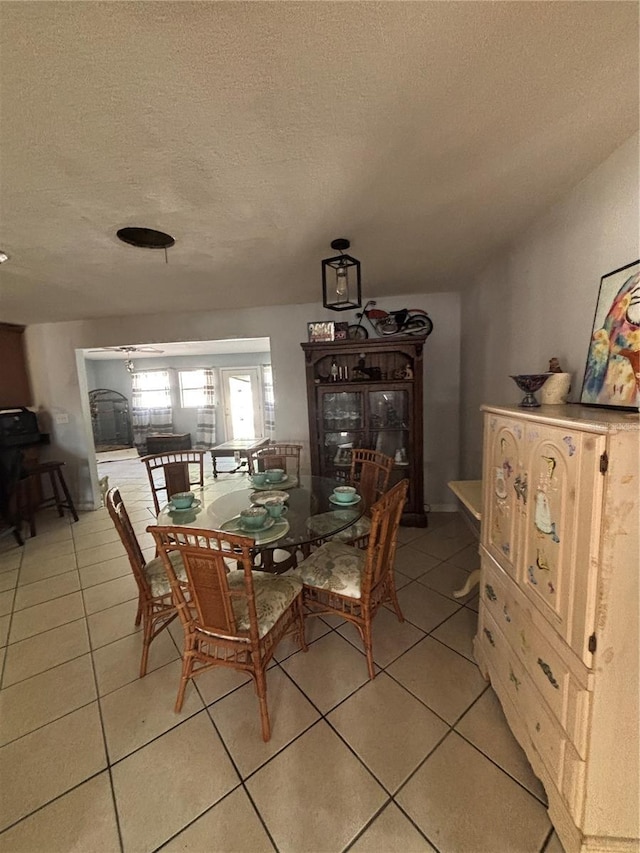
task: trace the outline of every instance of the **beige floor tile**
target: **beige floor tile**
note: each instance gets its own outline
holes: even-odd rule
[[[118,537],[117,541],[95,547],[87,548],[77,553],[77,558],[78,568],[82,568],[91,565],[109,560],[119,556],[126,555],[125,549]]]
[[[417,550],[410,545],[406,545],[397,549],[394,565],[396,571],[412,579],[416,579],[426,572],[435,567],[441,561],[437,558],[429,555]]]
[[[103,545],[121,541],[118,531],[112,523],[112,527],[102,530],[85,533],[76,533],[74,530],[74,536],[75,550],[77,554],[83,551]]]
[[[449,562],[469,572],[480,567],[480,556],[478,550],[480,545],[475,541],[453,555],[449,558]]]
[[[397,537],[399,544],[406,544],[424,534],[425,528],[410,527],[400,526],[398,530]]]
[[[456,725],[456,730],[541,800],[546,803],[546,797],[543,786],[534,774],[524,752],[510,731],[498,699],[493,689],[489,688]]]
[[[11,548],[11,550],[0,552],[0,573],[4,573],[19,568],[22,562],[24,549],[16,546]]]
[[[453,724],[486,687],[486,683],[480,674],[477,666],[430,637],[426,638],[387,668],[387,672],[450,724]]]
[[[72,555],[74,554],[74,543],[69,529],[69,533],[62,539],[57,538],[55,532],[39,535],[25,542],[25,554],[23,566],[31,565],[35,562],[40,562],[43,560],[50,560]]]
[[[247,783],[247,787],[280,853],[313,853],[342,850],[361,830],[386,801],[388,796],[352,753],[324,721],[320,721],[291,745],[260,769]],[[303,814],[305,819],[291,818]],[[278,790],[279,796],[272,796]]]
[[[17,611],[59,598],[79,590],[78,571],[74,570],[21,587],[17,590],[14,610]]]
[[[98,772],[106,766],[103,740],[97,703],[92,703],[0,748],[0,778],[9,783],[3,785],[3,796],[0,800],[0,830],[8,826]]]
[[[13,643],[84,617],[84,611],[81,592],[75,592],[65,596],[30,607],[14,613],[10,631],[9,641]]]
[[[182,829],[236,786],[239,780],[206,712],[202,712],[117,764],[112,770],[113,784],[125,850],[141,853],[155,849]],[[148,792],[154,792],[158,795],[150,796]]]
[[[193,684],[195,684],[206,705],[210,705],[250,681],[250,677],[243,673],[227,668],[219,667],[202,674]],[[192,690],[192,684],[186,688]]]
[[[210,707],[210,713],[243,778],[250,774],[317,720],[320,715],[291,681],[279,668],[275,667],[267,673],[267,698],[271,728],[271,739],[266,743],[262,740],[258,700],[252,683],[247,684]]]
[[[369,679],[365,655],[358,651],[346,640],[333,631],[309,646],[309,652],[294,655],[283,662],[282,666],[314,704],[324,713],[328,711]]]
[[[161,849],[163,853],[199,853],[211,849],[212,839],[216,839],[215,849],[217,853],[273,853],[274,849],[245,791],[239,786]]]
[[[447,560],[453,555],[461,550],[471,543],[473,536],[470,531],[458,531],[455,535],[451,535],[447,525],[443,526],[411,542],[411,547],[437,558],[440,560]]]
[[[337,628],[344,624],[345,620],[341,617],[334,615],[325,615],[320,618],[331,628]]]
[[[448,619],[432,632],[432,636],[470,660],[474,662],[473,651],[473,640],[477,632],[478,617],[476,612],[466,608],[461,608]]]
[[[108,774],[104,772],[82,784],[0,835],[0,853],[32,853],[45,850],[50,853],[119,853],[120,849],[113,798]]]
[[[457,509],[455,512],[449,511],[437,511],[429,512],[427,516],[428,522],[428,529],[432,531],[437,529],[452,521],[457,514]],[[424,532],[423,528],[420,532]]]
[[[0,616],[9,615],[12,611],[14,601],[15,591],[13,588],[1,593],[0,594]]]
[[[465,602],[465,606],[473,610],[478,614],[479,606],[479,595],[476,591],[475,597],[474,595],[469,601]]]
[[[323,620],[317,617],[307,617],[305,621],[305,635],[307,644],[313,643],[321,637],[328,633],[331,629]],[[288,635],[277,646],[274,656],[276,660],[281,661],[293,654],[300,651],[300,647],[298,639],[293,635]]]
[[[0,592],[5,592],[11,590],[13,590],[17,583],[18,577],[18,569],[13,569],[0,574]]]
[[[565,853],[565,849],[560,841],[556,832],[554,831],[551,836],[545,848],[544,853]]]
[[[84,589],[121,577],[132,574],[132,570],[127,556],[121,556],[80,569],[79,574],[81,587]]]
[[[395,804],[391,802],[363,833],[353,846],[349,848],[349,853],[389,853],[389,851],[402,851],[402,853],[436,853],[435,849],[425,839]]]
[[[92,614],[106,609],[138,597],[138,588],[132,573],[91,587],[83,591],[85,609],[88,616]]]
[[[481,754],[456,734],[452,732],[410,780],[396,798],[401,808],[405,809],[421,830],[444,853],[456,853],[460,851],[508,851],[512,853],[538,853],[549,830],[550,824],[544,806]]]
[[[110,761],[115,762],[177,725],[203,708],[203,703],[195,690],[187,689],[182,711],[176,715],[174,708],[181,672],[181,661],[174,661],[101,698],[104,727]]]
[[[44,579],[72,571],[77,568],[75,555],[71,554],[50,558],[46,555],[46,551],[35,557],[28,564],[25,557],[25,562],[21,568],[19,578],[19,586],[30,584]]]
[[[96,649],[130,634],[141,631],[141,626],[136,627],[135,622],[137,610],[137,598],[87,616],[87,620],[92,648]]]
[[[417,627],[428,633],[454,613],[461,605],[447,598],[417,582],[413,582],[398,591],[398,599],[405,619]]]
[[[85,655],[11,686],[0,691],[0,746],[24,735],[95,700],[96,696],[95,683],[90,655]]]
[[[5,646],[7,641],[10,623],[11,617],[12,616],[8,615],[0,618],[0,647]]]
[[[93,655],[99,695],[103,696],[139,678],[142,649],[142,633],[132,634],[94,651]],[[166,629],[151,642],[147,671],[149,673],[180,657],[172,639]]]
[[[414,697],[382,672],[374,680],[369,682],[328,715],[327,719],[334,726],[381,783],[390,793],[394,793],[449,730],[448,726]]]
[[[372,635],[374,662],[381,667],[385,667],[425,636],[425,632],[406,621],[400,623],[394,611],[382,607],[374,617]],[[363,651],[364,647],[359,633],[353,624],[347,622],[337,630],[339,634],[347,639],[358,649]]]
[[[450,561],[443,561],[437,566],[419,578],[419,583],[432,589],[460,604],[461,604],[471,599],[475,593],[473,590],[464,597],[459,599],[454,596],[454,591],[459,590],[466,582],[469,576],[468,572],[455,566]]]
[[[89,643],[86,622],[83,618],[16,643],[7,646],[5,665],[2,684],[3,688],[23,680],[67,661],[85,654],[89,651]]]
[[[395,586],[397,591],[412,582],[412,579],[405,575],[397,571],[395,573]]]

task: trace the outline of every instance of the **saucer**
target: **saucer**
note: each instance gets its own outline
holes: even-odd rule
[[[176,513],[187,512],[192,511],[201,506],[201,502],[199,499],[195,499],[189,507],[179,508],[175,507],[169,502],[167,506],[167,510],[171,513]]]
[[[288,475],[285,474],[279,481],[275,482],[266,482],[263,484],[257,485],[259,484],[252,483],[253,488],[260,490],[272,489],[275,487],[277,487],[289,482],[290,479]]]
[[[353,499],[349,501],[341,501],[335,498],[333,494],[329,496],[330,502],[337,506],[346,507],[353,506],[361,501],[361,496],[355,495]]]
[[[289,522],[285,519],[281,518],[276,521],[272,519],[274,525],[266,525],[256,531],[246,532],[239,527],[238,522],[238,516],[221,525],[221,529],[230,533],[245,534],[254,539],[256,546],[258,546],[275,541],[285,535],[290,529]]]
[[[261,493],[256,492],[251,494],[249,497],[250,501],[253,505],[263,505],[268,501],[273,499],[280,498],[285,501],[289,499],[289,493],[285,491],[272,490],[270,491],[264,491]]]
[[[237,516],[222,525],[222,529],[232,533],[234,529],[240,532],[250,535],[256,535],[265,532],[273,526],[276,520],[270,516],[267,516],[263,525],[259,528],[250,528],[243,525],[240,516]]]

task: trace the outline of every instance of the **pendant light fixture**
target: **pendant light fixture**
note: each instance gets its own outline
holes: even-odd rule
[[[323,306],[332,310],[340,311],[353,309],[361,307],[361,280],[360,261],[343,252],[350,247],[350,240],[343,238],[339,238],[331,242],[331,248],[340,252],[339,256],[322,260]]]

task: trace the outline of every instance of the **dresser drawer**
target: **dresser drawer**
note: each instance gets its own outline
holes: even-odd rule
[[[587,687],[587,669],[576,657],[571,668],[559,655],[544,630],[535,624],[528,600],[504,572],[485,556],[483,560],[483,582],[481,592],[483,602],[494,621],[501,629],[510,647],[518,657],[527,673],[553,715],[563,728],[579,755],[586,757],[590,701],[591,695]],[[557,644],[563,641],[548,628],[547,632]]]
[[[501,629],[483,609],[480,616],[480,631],[479,640],[483,647],[483,652],[488,664],[492,684],[501,701],[510,703],[524,727],[528,741],[539,757],[552,782],[561,794],[574,820],[579,823],[581,819],[586,764],[580,757],[568,739],[565,732],[547,706],[533,682],[529,677],[517,655],[515,655]],[[527,753],[529,745],[522,742],[523,747]]]

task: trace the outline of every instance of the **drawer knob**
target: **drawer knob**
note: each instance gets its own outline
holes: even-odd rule
[[[537,662],[540,667],[552,685],[555,689],[559,689],[559,685],[555,678],[549,665],[544,661],[538,657]]]
[[[489,641],[492,646],[495,646],[495,641],[494,639],[491,631],[485,627],[483,630]]]
[[[490,584],[485,584],[485,593],[487,598],[491,601],[496,601],[497,597],[493,588]]]

